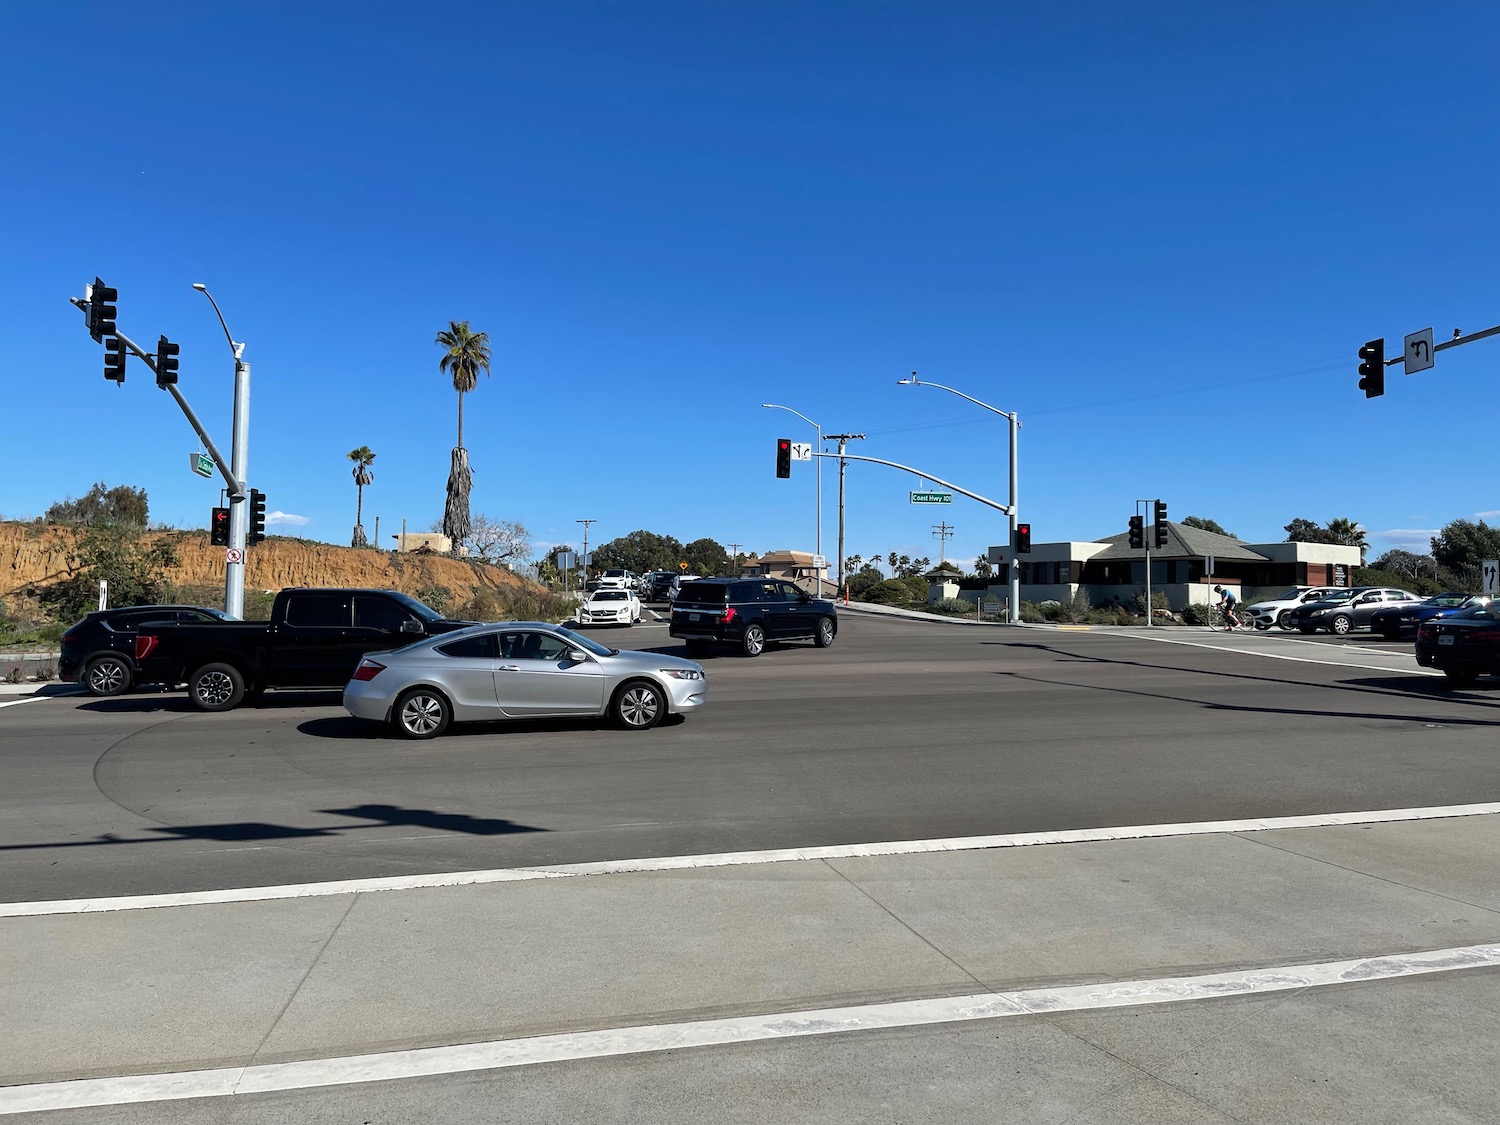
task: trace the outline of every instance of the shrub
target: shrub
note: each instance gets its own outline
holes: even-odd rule
[[[576,612],[577,604],[573,598],[541,588],[524,587],[502,591],[481,588],[468,600],[453,611],[455,617],[462,620],[484,621],[525,620],[560,622],[568,619]]]
[[[1093,612],[1093,608],[1084,586],[1079,586],[1074,595],[1069,606],[1068,616],[1073,623],[1078,623],[1090,620]]]
[[[1212,617],[1212,610],[1210,606],[1201,604],[1189,604],[1182,612],[1181,616],[1185,624],[1192,625],[1207,625],[1211,623]]]
[[[867,592],[864,600],[877,604],[896,606],[905,606],[914,600],[911,594],[911,588],[904,579],[888,579],[881,582]],[[925,602],[925,586],[923,599]]]
[[[1019,618],[1024,623],[1040,623],[1046,620],[1042,610],[1034,603],[1027,601],[1021,601],[1019,608]]]
[[[929,606],[930,610],[939,613],[958,616],[973,617],[976,613],[976,603],[962,598],[943,598]]]
[[[1165,594],[1158,591],[1152,594],[1151,603],[1153,610],[1170,612],[1170,604]],[[1146,612],[1146,603],[1144,590],[1132,598],[1132,605],[1138,615],[1144,617]]]
[[[882,572],[873,567],[867,566],[847,577],[846,583],[850,598],[857,600],[868,600],[867,596],[869,592],[884,581]]]
[[[447,614],[454,600],[454,594],[450,588],[434,583],[427,583],[417,587],[412,593],[413,597],[441,613]]]

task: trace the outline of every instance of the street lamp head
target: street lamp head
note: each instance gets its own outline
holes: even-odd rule
[[[202,283],[192,283],[192,287],[196,290],[206,292],[206,285]]]

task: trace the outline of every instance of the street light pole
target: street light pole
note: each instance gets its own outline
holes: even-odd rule
[[[1012,625],[1020,622],[1019,563],[1015,550],[1018,513],[1018,472],[1017,449],[1020,424],[1017,412],[1003,411],[951,387],[919,379],[914,371],[910,378],[897,380],[899,385],[929,386],[952,393],[991,412],[1008,419],[1010,440],[1009,451],[1010,479],[1008,520],[1009,524],[1009,571],[1008,620]]]
[[[215,299],[203,283],[194,283],[192,287],[201,292],[209,299],[220,322],[233,355],[235,367],[231,449],[231,473],[243,488],[247,484],[248,458],[250,365],[242,359],[246,343],[234,341]],[[247,543],[248,521],[247,494],[230,495],[229,549],[238,551],[239,562],[226,562],[225,597],[225,612],[232,617],[242,619],[244,607],[245,552]]]
[[[815,518],[816,522],[815,537],[815,555],[821,558],[821,500],[822,496],[821,481],[821,467],[822,461],[819,457],[815,467],[816,491]],[[780,409],[793,414],[814,427],[817,434],[818,452],[822,452],[822,432],[820,424],[813,421],[792,408],[775,404],[763,403],[761,408]],[[818,596],[822,597],[823,570],[814,565],[818,586]]]
[[[591,524],[599,521],[595,519],[578,519],[574,521],[583,525],[583,547],[581,559],[583,570],[583,583],[581,588],[587,601],[587,592],[589,557],[588,550],[588,532]]]

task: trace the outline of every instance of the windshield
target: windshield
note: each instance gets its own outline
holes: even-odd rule
[[[1275,601],[1291,601],[1300,598],[1305,591],[1294,588],[1268,600]]]
[[[607,647],[565,628],[558,628],[555,632],[570,643],[596,656],[607,656],[615,654],[616,650]]]
[[[421,602],[402,593],[390,591],[389,596],[422,620],[428,622],[443,620],[443,615]]]
[[[1336,603],[1345,602],[1351,600],[1357,593],[1364,592],[1351,589],[1328,593],[1316,600],[1323,602]]]
[[[1466,604],[1469,595],[1460,594],[1440,594],[1427,599],[1423,604],[1438,607],[1454,607]]]
[[[624,601],[628,600],[629,595],[627,591],[621,590],[604,590],[595,592],[589,600],[597,602],[616,601]]]

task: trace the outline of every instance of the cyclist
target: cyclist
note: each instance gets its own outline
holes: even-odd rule
[[[1232,630],[1243,623],[1236,613],[1237,604],[1238,600],[1233,592],[1219,585],[1215,585],[1212,590],[1219,595],[1219,605],[1224,616],[1227,629]]]

